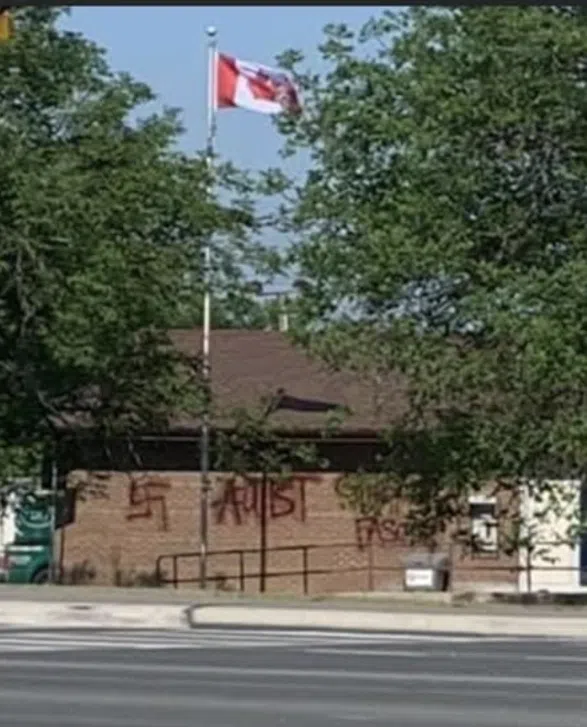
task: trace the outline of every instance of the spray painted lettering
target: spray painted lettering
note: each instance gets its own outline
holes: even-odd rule
[[[159,531],[169,531],[169,522],[166,495],[171,486],[170,482],[162,478],[152,477],[141,479],[132,476],[129,483],[128,494],[129,494],[127,520],[150,519],[157,517],[157,523]]]
[[[226,481],[223,485],[219,495],[212,504],[216,524],[222,525],[230,518],[235,525],[242,525],[251,519],[260,520],[262,516],[263,504],[262,500],[264,491],[266,494],[266,516],[269,521],[291,517],[296,518],[303,523],[306,518],[305,483],[303,479],[293,478],[287,481],[274,481],[268,480],[264,487],[262,478],[248,477],[245,481],[232,478]]]
[[[387,517],[366,516],[355,519],[355,532],[357,547],[361,550],[376,545],[382,547],[388,546],[394,544],[404,544],[406,540],[405,530],[401,522],[398,522],[395,518]]]

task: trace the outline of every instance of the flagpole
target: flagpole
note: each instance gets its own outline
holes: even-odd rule
[[[201,424],[200,451],[200,542],[199,577],[201,590],[207,588],[207,567],[209,528],[210,458],[210,415],[209,408],[210,354],[211,306],[211,241],[207,237],[203,251],[203,278],[204,288],[202,342],[202,361],[203,381],[206,392],[206,399]],[[215,27],[211,26],[206,29],[208,40],[208,81],[206,161],[210,172],[213,163],[216,128],[216,113],[217,109],[216,80],[217,32]]]

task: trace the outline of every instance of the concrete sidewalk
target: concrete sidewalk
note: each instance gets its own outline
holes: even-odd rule
[[[561,637],[574,638],[587,636],[587,620],[577,615],[551,615],[537,614],[512,615],[489,613],[481,614],[457,612],[395,611],[319,608],[295,608],[281,607],[195,604],[186,611],[192,629],[201,626],[234,626],[354,630],[415,632],[426,633],[435,632],[476,635],[494,635],[536,637]]]
[[[587,636],[587,609],[580,607],[525,606],[497,604],[455,605],[435,603],[423,596],[393,600],[393,594],[386,594],[386,598],[354,597],[324,599],[248,598],[196,591],[175,591],[163,589],[126,589],[87,587],[51,587],[1,586],[0,591],[0,626],[40,627],[149,628],[158,629],[197,627],[204,625],[233,626],[269,626],[295,628],[321,628],[464,633],[539,636]]]
[[[44,601],[8,601],[0,601],[0,627],[43,628],[83,628],[168,629],[189,628],[185,606],[169,605],[111,603],[71,603]]]

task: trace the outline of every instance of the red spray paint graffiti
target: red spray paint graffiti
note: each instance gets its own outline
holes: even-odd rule
[[[169,531],[169,524],[166,494],[171,486],[170,482],[162,478],[152,477],[142,480],[132,478],[128,488],[129,499],[128,504],[129,510],[126,516],[126,520],[145,519],[153,519],[158,513],[158,530],[163,531]]]
[[[293,479],[286,481],[267,481],[265,488],[261,477],[256,478],[248,477],[245,482],[232,478],[225,482],[219,495],[212,504],[212,508],[215,514],[215,522],[219,525],[224,524],[229,517],[235,525],[242,525],[250,519],[260,520],[262,516],[262,502],[263,492],[266,491],[266,515],[269,520],[275,520],[289,517],[296,518],[303,523],[306,518],[305,481],[301,479]]]
[[[367,516],[355,518],[355,531],[357,546],[360,550],[376,545],[383,547],[395,544],[405,544],[406,540],[405,531],[403,525],[394,518],[386,517]]]

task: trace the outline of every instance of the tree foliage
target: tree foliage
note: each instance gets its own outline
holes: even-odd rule
[[[214,470],[228,472],[246,479],[252,476],[251,483],[259,475],[265,479],[270,478],[277,481],[288,480],[296,471],[307,469],[319,468],[326,463],[321,462],[313,445],[283,436],[277,433],[272,417],[277,409],[279,398],[279,394],[273,399],[262,399],[258,407],[241,408],[223,413],[228,424],[225,429],[216,433]]]
[[[166,343],[164,332],[171,326],[185,322],[187,310],[196,323],[202,296],[202,244],[212,240],[215,287],[232,291],[224,301],[226,316],[235,315],[246,292],[242,264],[262,263],[262,250],[254,243],[255,221],[246,179],[229,166],[219,164],[212,174],[201,156],[191,157],[177,150],[182,130],[178,110],[168,109],[140,118],[141,107],[156,98],[150,88],[124,73],[114,73],[107,64],[104,51],[79,34],[58,30],[61,9],[27,8],[16,11],[14,39],[0,45],[0,363],[0,441],[3,447],[31,447],[50,438],[63,416],[83,412],[85,422],[105,431],[163,425],[177,407],[197,406],[198,362],[183,361]]]
[[[455,499],[489,479],[508,489],[527,477],[547,487],[548,477],[583,477],[587,460],[587,75],[587,24],[579,10],[546,7],[415,8],[403,13],[388,10],[356,33],[343,26],[327,26],[321,52],[329,70],[321,76],[303,72],[301,54],[290,50],[280,60],[297,74],[307,104],[302,118],[280,120],[287,154],[309,149],[312,167],[282,216],[294,240],[290,258],[304,286],[299,304],[305,339],[321,346],[336,363],[384,371],[401,370],[409,382],[410,412],[406,420],[390,422],[392,453],[387,467],[427,520],[432,513],[439,522],[449,515]]]

